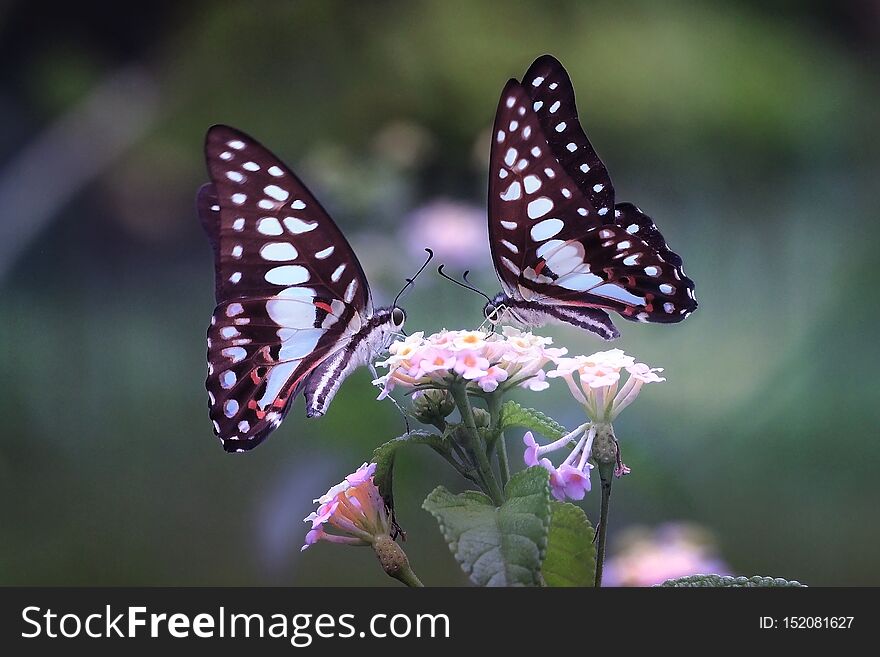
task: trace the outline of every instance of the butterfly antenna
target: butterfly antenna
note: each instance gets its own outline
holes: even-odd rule
[[[464,282],[462,282],[450,276],[443,272],[443,267],[446,265],[440,265],[438,268],[438,273],[443,277],[459,286],[469,290],[475,292],[485,298],[488,302],[492,302],[491,298],[483,292],[471,284],[467,279],[468,274],[470,273],[469,270],[464,272],[463,276]]]
[[[434,256],[433,251],[429,248],[425,248],[425,251],[429,254],[426,260],[416,273],[415,275],[410,278],[406,278],[406,283],[401,289],[395,297],[392,303],[392,307],[397,306],[397,303],[406,289],[413,285],[417,277],[422,273]]]

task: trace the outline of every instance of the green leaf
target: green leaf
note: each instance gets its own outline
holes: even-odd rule
[[[448,448],[447,440],[440,436],[422,431],[411,431],[387,442],[377,447],[374,451],[370,461],[377,465],[373,478],[375,483],[383,497],[390,504],[392,500],[392,484],[394,459],[398,449],[404,446],[414,444],[427,445],[445,452]]]
[[[565,427],[546,415],[536,410],[524,407],[513,401],[509,400],[502,405],[500,426],[502,430],[513,427],[521,427],[539,433],[552,440],[558,439],[567,433]]]
[[[542,568],[543,578],[548,587],[588,587],[594,585],[596,565],[596,551],[593,543],[594,531],[587,517],[582,509],[570,503],[563,503],[554,500],[551,504],[552,513],[548,537],[548,546]]]
[[[479,586],[538,586],[541,582],[541,565],[545,555],[551,513],[550,506],[549,473],[543,467],[532,467],[518,473],[510,479],[505,490],[506,502],[500,507],[495,507],[489,497],[479,492],[471,491],[455,495],[441,485],[430,493],[422,507],[435,517],[454,557],[471,580]]]
[[[746,577],[738,577],[699,574],[668,580],[656,586],[669,587],[807,587],[795,580],[758,576]]]

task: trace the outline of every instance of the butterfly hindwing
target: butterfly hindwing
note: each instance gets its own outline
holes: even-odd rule
[[[368,284],[358,261],[338,227],[294,174],[268,150],[245,134],[225,126],[213,126],[207,134],[205,152],[212,183],[201,187],[198,198],[199,215],[215,251],[217,304],[208,333],[208,375],[206,383],[214,428],[228,452],[249,449],[260,443],[283,419],[295,394],[305,385],[308,376],[335,352],[344,349],[372,312]]]

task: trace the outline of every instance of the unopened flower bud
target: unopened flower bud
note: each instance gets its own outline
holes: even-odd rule
[[[478,408],[473,408],[473,413],[475,424],[477,428],[482,428],[489,427],[491,422],[491,416],[489,412],[484,409],[476,407]]]
[[[389,535],[383,534],[376,536],[372,546],[375,553],[384,571],[390,576],[410,586],[422,586],[420,582],[411,569],[407,556],[403,550]]]
[[[447,390],[439,389],[428,389],[416,392],[413,396],[413,406],[414,416],[421,422],[428,424],[434,424],[442,420],[452,413],[455,407],[453,397]]]

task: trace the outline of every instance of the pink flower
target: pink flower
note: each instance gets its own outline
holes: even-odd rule
[[[611,423],[623,409],[633,402],[638,395],[643,384],[666,381],[656,373],[663,370],[659,368],[651,368],[643,363],[639,363],[619,349],[614,349],[589,355],[555,359],[556,368],[546,373],[549,378],[562,378],[568,386],[574,398],[583,405],[588,415],[594,422]],[[624,383],[620,385],[624,371],[628,376]]]
[[[560,501],[567,499],[581,500],[591,488],[589,473],[593,466],[588,461],[596,431],[588,422],[556,441],[544,446],[537,444],[531,431],[524,434],[523,441],[526,446],[524,457],[525,464],[530,467],[540,465],[550,472],[551,494]],[[577,436],[581,436],[574,449],[557,469],[544,454],[556,451],[570,445]]]
[[[626,531],[618,542],[619,548],[606,562],[603,584],[607,586],[649,586],[661,583],[668,579],[697,574],[730,574],[729,568],[719,556],[712,537],[706,530],[691,524],[669,523],[655,529],[635,528]]]
[[[376,465],[364,463],[356,472],[351,474],[315,501],[319,505],[316,511],[305,518],[305,522],[311,523],[311,529],[307,534],[302,551],[320,540],[351,545],[368,545],[373,543],[377,536],[390,535],[390,524],[384,501],[373,481]],[[328,528],[334,531],[329,533]]]
[[[453,370],[465,379],[471,380],[478,379],[487,375],[489,366],[489,360],[475,352],[469,351],[464,351],[456,354],[456,361]]]
[[[496,390],[501,382],[504,382],[509,376],[507,371],[495,365],[491,365],[488,369],[486,374],[476,380],[477,383],[484,392],[492,392]]]

